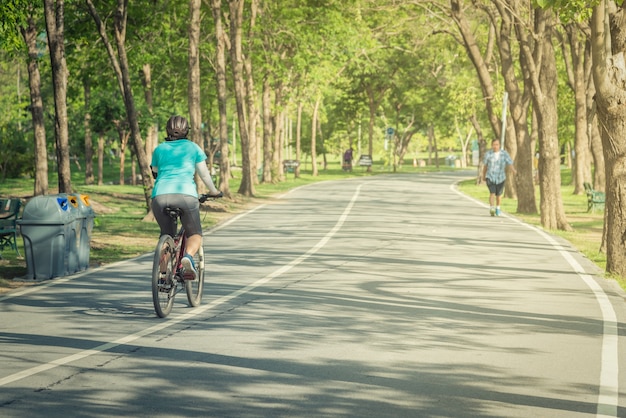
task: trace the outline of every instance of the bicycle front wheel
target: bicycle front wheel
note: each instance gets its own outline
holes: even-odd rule
[[[152,294],[155,311],[159,317],[164,318],[171,312],[176,291],[176,281],[174,276],[176,271],[176,253],[174,240],[168,235],[163,235],[160,238],[155,251],[152,276]]]
[[[194,256],[194,264],[196,268],[197,274],[197,278],[194,280],[185,280],[185,287],[189,304],[189,305],[193,307],[197,306],[201,303],[204,281],[205,266],[204,261],[204,253],[202,245]]]

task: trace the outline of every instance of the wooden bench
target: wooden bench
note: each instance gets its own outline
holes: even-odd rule
[[[288,173],[294,173],[296,168],[299,167],[300,163],[299,160],[287,159],[289,160],[283,160],[283,172]]]
[[[17,222],[22,204],[21,200],[18,198],[0,198],[0,252],[6,247],[9,247],[15,250],[19,256],[19,251],[17,245]]]
[[[594,212],[597,207],[603,209],[605,204],[605,192],[595,191],[590,183],[584,183],[584,187],[586,192],[588,205],[588,212],[590,211]]]
[[[373,161],[371,156],[369,155],[361,155],[358,161],[358,165],[362,167],[370,167],[373,165]]]

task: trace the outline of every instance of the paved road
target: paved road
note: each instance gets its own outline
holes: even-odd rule
[[[177,417],[559,417],[626,416],[624,323],[626,318],[624,294],[614,283],[593,276],[599,271],[565,242],[506,216],[491,218],[485,206],[456,192],[452,186],[464,174],[394,175],[320,183],[304,187],[220,225],[204,237],[211,266],[202,306],[191,309],[180,294],[171,316],[162,321],[153,312],[150,289],[151,255],[53,281],[0,298],[0,416],[5,417]]]

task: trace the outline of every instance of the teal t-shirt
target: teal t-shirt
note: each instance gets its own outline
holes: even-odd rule
[[[166,194],[184,194],[198,197],[197,188],[194,180],[195,168],[196,164],[206,160],[206,155],[202,149],[196,144],[186,139],[178,139],[180,140],[167,141],[160,144],[153,153],[151,166],[157,168],[158,174],[152,193],[152,198],[159,195]]]

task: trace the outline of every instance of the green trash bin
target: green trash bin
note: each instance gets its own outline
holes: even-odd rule
[[[79,215],[78,218],[80,221],[80,228],[77,234],[78,268],[79,271],[85,270],[89,268],[91,234],[93,230],[95,214],[90,202],[89,196],[84,194],[73,194],[72,196],[76,197],[77,201]]]
[[[49,279],[70,274],[77,263],[73,258],[77,256],[76,250],[71,247],[76,245],[76,210],[70,202],[67,195],[41,195],[30,199],[24,209],[22,218],[18,223],[24,242],[24,248],[27,267],[27,279]]]

